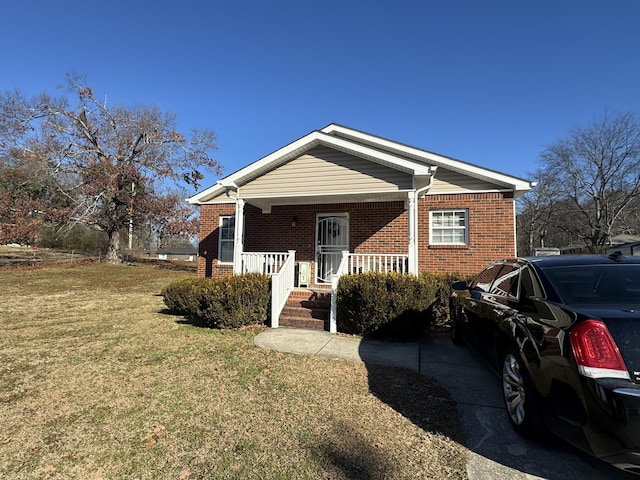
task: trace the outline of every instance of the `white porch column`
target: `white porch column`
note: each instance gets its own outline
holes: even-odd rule
[[[408,272],[417,275],[418,273],[418,260],[417,256],[418,250],[417,246],[418,232],[418,214],[416,192],[411,190],[408,194],[408,236],[409,234],[408,243]]]
[[[234,241],[233,268],[234,275],[242,273],[242,263],[244,224],[244,205],[245,203],[243,199],[238,198],[236,201],[235,222]]]

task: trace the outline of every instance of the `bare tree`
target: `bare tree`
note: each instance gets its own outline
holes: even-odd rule
[[[68,220],[73,223],[82,223],[104,231],[109,239],[107,261],[117,262],[121,259],[120,232],[126,231],[130,223],[148,224],[149,220],[163,215],[171,220],[175,214],[181,222],[185,213],[170,195],[169,191],[177,185],[186,185],[196,190],[205,170],[219,174],[220,166],[209,154],[216,148],[214,133],[210,130],[194,130],[189,137],[177,132],[175,115],[161,112],[156,106],[133,106],[109,105],[106,100],[99,100],[81,76],[68,75],[68,88],[77,100],[73,106],[66,97],[53,98],[45,94],[29,99],[16,90],[0,96],[0,157],[11,158],[18,162],[27,159],[36,159],[47,167],[52,177],[57,179],[59,191],[67,197],[72,207]],[[189,222],[183,222],[186,229]]]
[[[547,148],[541,155],[541,168],[547,180],[547,190],[553,193],[554,207],[561,207],[555,214],[555,227],[574,237],[582,240],[590,251],[595,252],[602,250],[612,235],[623,213],[640,194],[640,125],[632,112],[612,116],[607,114],[586,128],[578,127],[572,130],[567,138],[559,141]]]

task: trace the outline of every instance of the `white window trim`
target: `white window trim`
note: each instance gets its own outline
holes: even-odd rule
[[[233,232],[233,237],[230,239],[224,239],[223,241],[222,234],[222,228],[224,220],[225,219],[235,218],[235,215],[223,215],[219,217],[219,223],[218,246],[218,253],[217,257],[219,265],[233,265],[233,254],[231,261],[221,261],[222,244],[223,242],[228,243],[230,242],[233,246],[234,251],[235,249],[235,226]]]
[[[468,209],[461,208],[457,209],[453,208],[451,209],[446,209],[430,210],[429,215],[429,245],[435,245],[450,246],[469,245],[469,213]],[[434,228],[433,213],[444,213],[446,212],[459,212],[464,214],[465,222],[465,227],[444,227]],[[460,229],[464,230],[464,242],[438,242],[434,241],[434,230],[445,230],[447,229]]]

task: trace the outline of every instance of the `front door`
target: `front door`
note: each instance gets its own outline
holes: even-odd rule
[[[316,283],[330,283],[332,274],[337,273],[342,257],[342,251],[349,251],[348,234],[349,226],[347,214],[322,214],[317,216],[316,265]]]

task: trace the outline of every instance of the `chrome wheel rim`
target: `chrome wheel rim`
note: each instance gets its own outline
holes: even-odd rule
[[[502,376],[503,384],[503,394],[507,410],[510,417],[514,424],[521,425],[525,419],[525,397],[524,380],[520,371],[520,367],[516,357],[512,354],[508,354],[504,359]]]

